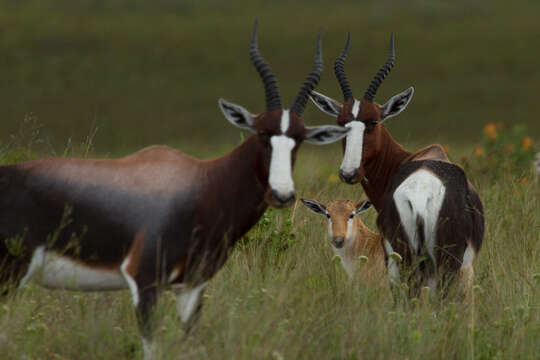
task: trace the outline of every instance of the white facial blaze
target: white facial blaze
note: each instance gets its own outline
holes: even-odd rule
[[[270,138],[270,142],[272,147],[272,153],[270,162],[269,181],[271,188],[280,194],[286,196],[292,194],[294,191],[294,185],[292,177],[292,163],[291,152],[295,145],[295,140],[285,135],[275,135]],[[290,119],[288,110],[283,110],[281,121],[281,130],[283,134],[286,132],[289,126]]]
[[[364,123],[360,121],[351,121],[344,126],[351,128],[346,138],[346,147],[344,157],[340,168],[343,173],[349,174],[354,173],[360,166],[362,158],[363,144],[363,139],[364,135],[365,127]]]
[[[280,129],[283,134],[285,134],[289,127],[290,123],[290,115],[289,110],[285,110],[285,108],[282,112],[281,122],[280,125]]]
[[[352,111],[353,119],[356,119],[358,115],[360,108],[360,106],[361,102],[355,99],[354,100],[352,108]]]

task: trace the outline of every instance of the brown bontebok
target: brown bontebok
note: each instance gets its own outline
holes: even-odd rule
[[[220,100],[219,104],[227,119],[235,125],[255,133],[231,152],[214,160],[202,161],[166,146],[153,146],[120,159],[80,159],[62,158],[42,159],[0,167],[0,231],[2,239],[0,246],[1,282],[12,280],[19,288],[33,278],[46,287],[85,290],[130,289],[143,338],[145,358],[152,357],[152,330],[150,316],[160,290],[169,287],[176,293],[179,316],[188,331],[200,313],[202,293],[206,283],[222,267],[235,241],[255,224],[269,204],[278,207],[288,206],[294,199],[292,172],[296,151],[303,141],[318,144],[330,143],[344,137],[349,130],[338,126],[305,127],[301,117],[309,94],[318,82],[322,68],[320,36],[318,40],[314,67],[298,94],[290,110],[283,109],[274,75],[258,51],[256,23],[250,45],[251,59],[264,83],[267,109],[259,115],[253,115],[240,106]],[[6,239],[18,240],[23,253],[15,257],[6,244],[14,244]]]
[[[386,63],[378,72],[361,100],[355,99],[344,71],[344,62],[350,43],[350,34],[344,49],[336,61],[334,69],[344,96],[344,105],[315,91],[310,97],[321,110],[337,118],[338,124],[352,129],[343,141],[344,156],[339,173],[342,180],[350,184],[361,183],[368,197],[379,213],[377,223],[383,237],[389,272],[392,282],[396,283],[407,277],[411,285],[411,295],[416,295],[423,284],[433,289],[440,287],[446,289],[450,279],[459,273],[464,289],[469,289],[472,281],[473,271],[472,263],[481,246],[484,230],[484,221],[482,204],[478,195],[461,168],[451,163],[440,145],[432,145],[415,153],[409,152],[393,139],[383,123],[404,110],[411,99],[414,91],[412,87],[393,97],[382,106],[374,102],[376,91],[393,66],[395,59],[393,34],[390,41],[390,55]],[[399,266],[395,260],[400,258],[404,260]],[[401,256],[387,256],[395,252]]]
[[[355,276],[356,270],[360,268],[358,276],[361,280],[368,282],[380,282],[383,278],[385,271],[385,259],[380,235],[372,232],[362,221],[357,215],[369,209],[372,204],[368,201],[363,201],[355,205],[351,200],[332,200],[326,206],[314,200],[306,200],[302,199],[303,204],[312,211],[318,214],[325,216],[328,220],[328,225],[329,235],[335,255],[339,257],[343,268],[351,279]]]

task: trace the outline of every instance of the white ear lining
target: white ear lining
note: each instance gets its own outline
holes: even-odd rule
[[[406,90],[394,96],[389,100],[382,106],[381,117],[381,123],[385,121],[390,118],[395,116],[402,112],[407,106],[411,100],[414,93],[414,89],[415,88],[411,87]]]
[[[311,91],[310,98],[315,105],[322,111],[327,114],[334,117],[338,116],[342,106],[341,104],[329,97],[315,91]]]
[[[310,210],[318,214],[325,215],[327,214],[326,208],[321,204],[313,200],[309,200],[301,199],[302,203]]]
[[[358,205],[354,211],[354,214],[357,215],[366,211],[372,206],[371,202],[366,200],[367,201],[363,201],[360,205]]]
[[[227,120],[236,126],[250,131],[255,133],[254,123],[255,115],[251,114],[248,110],[241,106],[227,101],[221,98],[218,101],[218,103],[220,108]]]
[[[350,130],[350,128],[332,125],[322,125],[324,126],[307,127],[307,131],[305,141],[312,144],[321,145],[329,144],[339,140],[347,135]]]

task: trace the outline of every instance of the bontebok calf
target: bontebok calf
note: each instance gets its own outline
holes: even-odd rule
[[[151,357],[151,313],[162,287],[171,287],[176,293],[179,316],[188,330],[200,313],[201,296],[206,284],[223,265],[228,252],[238,239],[256,223],[269,204],[279,208],[289,206],[295,197],[292,170],[297,149],[303,141],[316,144],[328,144],[345,136],[348,129],[337,126],[306,127],[301,118],[309,94],[319,80],[322,67],[320,35],[318,40],[314,66],[289,110],[283,109],[275,78],[269,66],[259,53],[257,42],[257,27],[255,23],[250,48],[251,59],[263,82],[266,95],[266,110],[255,116],[240,106],[220,99],[219,104],[225,116],[232,124],[254,133],[231,152],[217,159],[206,161],[196,159],[169,147],[153,146],[120,159],[79,159],[59,158],[43,159],[0,167],[0,232],[2,239],[0,246],[1,281],[11,277],[20,288],[33,278],[46,287],[88,290],[130,289],[143,338],[145,358]],[[19,240],[22,253],[17,256],[9,249],[7,239]]]
[[[473,272],[472,263],[481,246],[484,230],[483,208],[479,196],[461,168],[451,163],[440,145],[432,145],[415,153],[409,152],[393,139],[385,126],[385,121],[403,111],[413,96],[412,87],[394,96],[382,106],[374,102],[376,91],[395,63],[394,37],[390,41],[390,57],[376,75],[361,100],[355,99],[344,71],[344,63],[350,42],[350,34],[345,47],[335,63],[335,73],[344,95],[344,105],[315,91],[312,95],[312,100],[323,111],[337,118],[338,124],[352,129],[343,141],[344,155],[339,174],[343,181],[350,184],[361,183],[368,197],[379,213],[377,223],[383,237],[386,254],[397,253],[403,258],[404,269],[411,269],[413,264],[417,265],[409,280],[414,284],[411,288],[413,294],[417,294],[421,284],[434,289],[439,285],[445,288],[449,280],[459,273],[465,290],[470,287]],[[402,276],[393,256],[387,258],[390,275],[393,282],[399,282]]]
[[[384,251],[382,247],[381,236],[369,230],[357,215],[369,209],[372,204],[368,201],[363,201],[355,205],[351,200],[332,200],[326,206],[314,200],[306,200],[302,199],[303,204],[310,210],[327,218],[329,235],[335,255],[339,256],[342,266],[350,278],[353,278],[356,271],[360,266],[359,276],[366,281],[380,280],[385,271]]]

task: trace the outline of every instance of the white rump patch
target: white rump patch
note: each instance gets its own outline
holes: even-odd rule
[[[394,193],[393,198],[398,211],[401,222],[408,237],[409,244],[416,255],[419,250],[419,234],[417,234],[417,221],[420,220],[424,222],[424,232],[425,246],[431,259],[436,267],[436,262],[434,251],[436,244],[436,229],[440,211],[445,195],[445,187],[439,178],[429,171],[421,169],[414,172],[400,184]]]
[[[138,287],[135,281],[127,271],[127,267],[129,264],[130,258],[126,257],[124,261],[122,263],[120,268],[124,279],[128,286],[131,292],[132,296],[133,306],[137,307],[139,303],[139,296]]]
[[[363,144],[363,140],[365,128],[365,124],[360,121],[351,121],[344,126],[352,129],[349,132],[346,137],[346,147],[344,157],[340,169],[343,173],[350,174],[356,172],[360,166],[362,158]]]
[[[196,308],[199,302],[201,292],[205,287],[207,283],[203,283],[193,288],[189,288],[182,285],[178,286],[178,284],[174,290],[176,294],[177,311],[183,323],[188,322]]]
[[[295,141],[291,138],[285,135],[278,135],[270,137],[270,140],[272,148],[272,153],[270,163],[269,183],[272,189],[276,191],[281,195],[286,196],[292,194],[294,191],[294,185],[292,177],[292,163],[291,152],[295,145]]]

